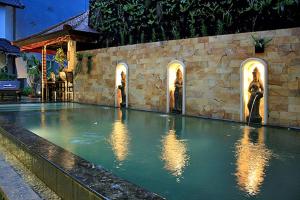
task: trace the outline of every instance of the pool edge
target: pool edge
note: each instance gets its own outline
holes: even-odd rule
[[[21,162],[32,172],[46,184],[47,186],[64,199],[86,199],[91,200],[128,198],[129,199],[164,199],[164,198],[156,194],[118,177],[109,172],[101,167],[100,168],[78,156],[52,143],[25,129],[8,123],[2,124],[0,123],[0,144],[9,150]],[[68,166],[68,161],[64,161],[65,163],[59,163],[60,156],[65,155],[69,158],[72,157],[75,166]],[[47,145],[48,151],[42,148],[44,147],[39,148],[35,146],[40,142],[42,146]],[[31,145],[27,143],[33,139],[35,138],[36,143]],[[110,180],[105,182],[101,185],[99,179]],[[49,159],[49,152],[53,158],[54,159]],[[53,151],[56,154],[52,155]]]

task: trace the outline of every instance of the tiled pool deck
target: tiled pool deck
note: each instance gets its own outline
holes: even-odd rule
[[[0,154],[0,189],[3,196],[5,196],[5,199],[14,200],[40,200],[41,198],[29,187],[27,183],[25,183],[23,179],[16,172],[4,159]]]
[[[1,175],[1,179],[2,177],[5,184],[7,181],[13,181],[15,180],[12,180],[11,176],[6,176],[7,168],[10,168],[12,172],[10,173],[14,173],[18,179],[20,183],[11,185],[5,185],[5,190],[3,190],[2,185],[0,187],[0,191],[2,187],[2,194],[0,193],[0,199],[4,198],[4,196],[8,199],[9,199],[6,194],[7,193],[16,192],[20,189],[24,192],[28,193],[28,191],[24,191],[24,185],[31,190],[37,194],[40,199],[55,200],[60,200],[62,199],[58,196],[38,178],[27,168],[12,154],[6,149],[2,146],[0,146],[0,158],[1,162],[0,167],[1,174],[3,174],[3,178]],[[15,197],[13,198],[9,198],[14,200],[17,198]],[[24,198],[20,199],[24,200]],[[7,178],[7,180],[4,179]]]

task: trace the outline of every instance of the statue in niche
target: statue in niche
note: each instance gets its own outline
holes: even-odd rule
[[[121,98],[122,100],[120,104],[120,107],[125,107],[126,105],[126,95],[125,91],[126,85],[126,76],[124,72],[122,70],[121,75],[121,85],[118,86],[118,88],[121,92]]]
[[[256,68],[252,71],[253,79],[249,85],[248,90],[248,91],[250,94],[250,98],[247,105],[249,113],[249,116],[247,117],[247,121],[253,123],[260,123],[262,122],[262,118],[260,115],[260,110],[259,112],[260,106],[260,101],[263,96],[264,88],[262,83],[260,79],[260,73],[258,69]]]
[[[182,91],[183,81],[183,77],[182,73],[180,69],[178,69],[176,73],[175,85],[174,98],[174,108],[173,112],[178,113],[178,114],[182,113]]]

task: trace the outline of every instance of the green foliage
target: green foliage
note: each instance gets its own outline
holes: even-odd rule
[[[271,38],[265,38],[259,37],[261,38],[256,37],[253,35],[251,35],[252,38],[254,42],[254,45],[261,48],[266,47],[264,46],[268,43],[273,39]]]
[[[129,44],[133,44],[133,35],[130,34],[129,37]]]
[[[84,54],[78,53],[76,54],[77,60],[77,62],[74,72],[75,77],[80,73],[82,72],[83,64],[83,58],[86,58],[87,60],[86,67],[87,65],[87,73],[90,74],[92,70],[93,66],[93,59],[91,59],[95,56],[92,54],[88,53]]]
[[[1,69],[0,72],[0,81],[13,80],[14,80],[18,77],[15,75],[9,75],[5,70]]]
[[[40,72],[39,67],[41,66],[41,62],[33,55],[32,55],[29,57],[28,58],[26,54],[24,57],[23,55],[23,58],[26,62],[27,73],[29,78],[33,81],[40,75]]]
[[[152,40],[150,41],[155,42],[157,41],[156,33],[155,29],[152,29]]]
[[[77,63],[74,71],[74,76],[76,76],[82,71],[83,59],[84,55],[79,53],[76,54],[77,59]]]
[[[1,70],[0,75],[0,81],[9,80],[8,75],[6,72],[2,72]]]
[[[122,46],[125,45],[125,31],[124,30],[120,30],[120,37],[121,43],[120,43]]]
[[[217,35],[220,35],[224,33],[224,23],[220,20],[218,18],[217,23],[216,31]]]
[[[195,37],[197,36],[196,31],[196,21],[195,17],[196,13],[195,11],[190,11],[189,14],[189,19],[188,21],[189,23],[190,37]]]
[[[208,35],[207,31],[207,27],[204,22],[204,20],[201,20],[201,28],[200,26],[202,36],[207,36]]]
[[[22,90],[22,94],[26,96],[31,95],[29,94],[33,94],[33,88],[28,86],[26,87]]]
[[[87,59],[87,72],[89,75],[92,69],[93,63],[92,64],[92,59],[94,55],[90,54],[86,54],[85,56]]]
[[[164,26],[159,27],[161,28],[161,38],[164,42],[165,41],[167,40],[166,33],[163,27]]]
[[[56,54],[54,58],[55,62],[57,62],[59,66],[59,71],[63,71],[63,70],[65,67],[65,62],[67,62],[67,59],[65,54],[62,48],[58,48],[56,52]]]
[[[178,29],[176,24],[174,24],[172,30],[172,34],[174,39],[180,39],[180,33]]]
[[[125,1],[113,0],[90,0],[90,25],[101,33],[99,40],[100,46],[115,46],[140,42],[158,41],[162,40],[221,34],[256,31],[283,28],[300,26],[300,9],[299,0],[246,0],[242,1],[236,0],[157,0],[129,0]],[[141,33],[144,33],[143,38]]]
[[[141,37],[140,42],[143,43],[144,43],[145,39],[145,35],[144,30],[141,34]]]
[[[40,70],[41,62],[33,55],[32,55],[28,57],[27,54],[23,54],[22,56],[24,61],[26,61],[26,65],[28,77],[30,84],[33,89],[33,93],[34,95],[37,90],[37,87],[41,80]]]
[[[76,57],[78,61],[82,61],[84,56],[83,54],[79,53],[78,54],[77,52]]]

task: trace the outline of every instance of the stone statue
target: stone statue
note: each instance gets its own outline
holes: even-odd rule
[[[175,85],[174,98],[175,103],[174,108],[174,112],[177,113],[182,113],[182,91],[183,81],[183,77],[182,73],[180,69],[178,69],[176,73]]]
[[[125,107],[126,105],[126,95],[125,91],[126,85],[126,76],[124,72],[122,70],[121,75],[121,85],[118,86],[118,89],[122,90],[121,91],[122,102],[120,103],[120,107]]]
[[[50,75],[50,81],[55,82],[56,80],[56,76],[54,72],[51,72]]]
[[[260,115],[259,111],[260,105],[260,101],[263,96],[264,88],[262,83],[260,79],[260,74],[258,69],[256,68],[252,71],[253,79],[249,85],[248,90],[248,91],[250,94],[250,98],[247,105],[249,113],[249,117],[248,115],[247,120],[249,122],[256,123],[260,123],[262,122],[262,118]],[[249,119],[250,117],[250,121]]]

